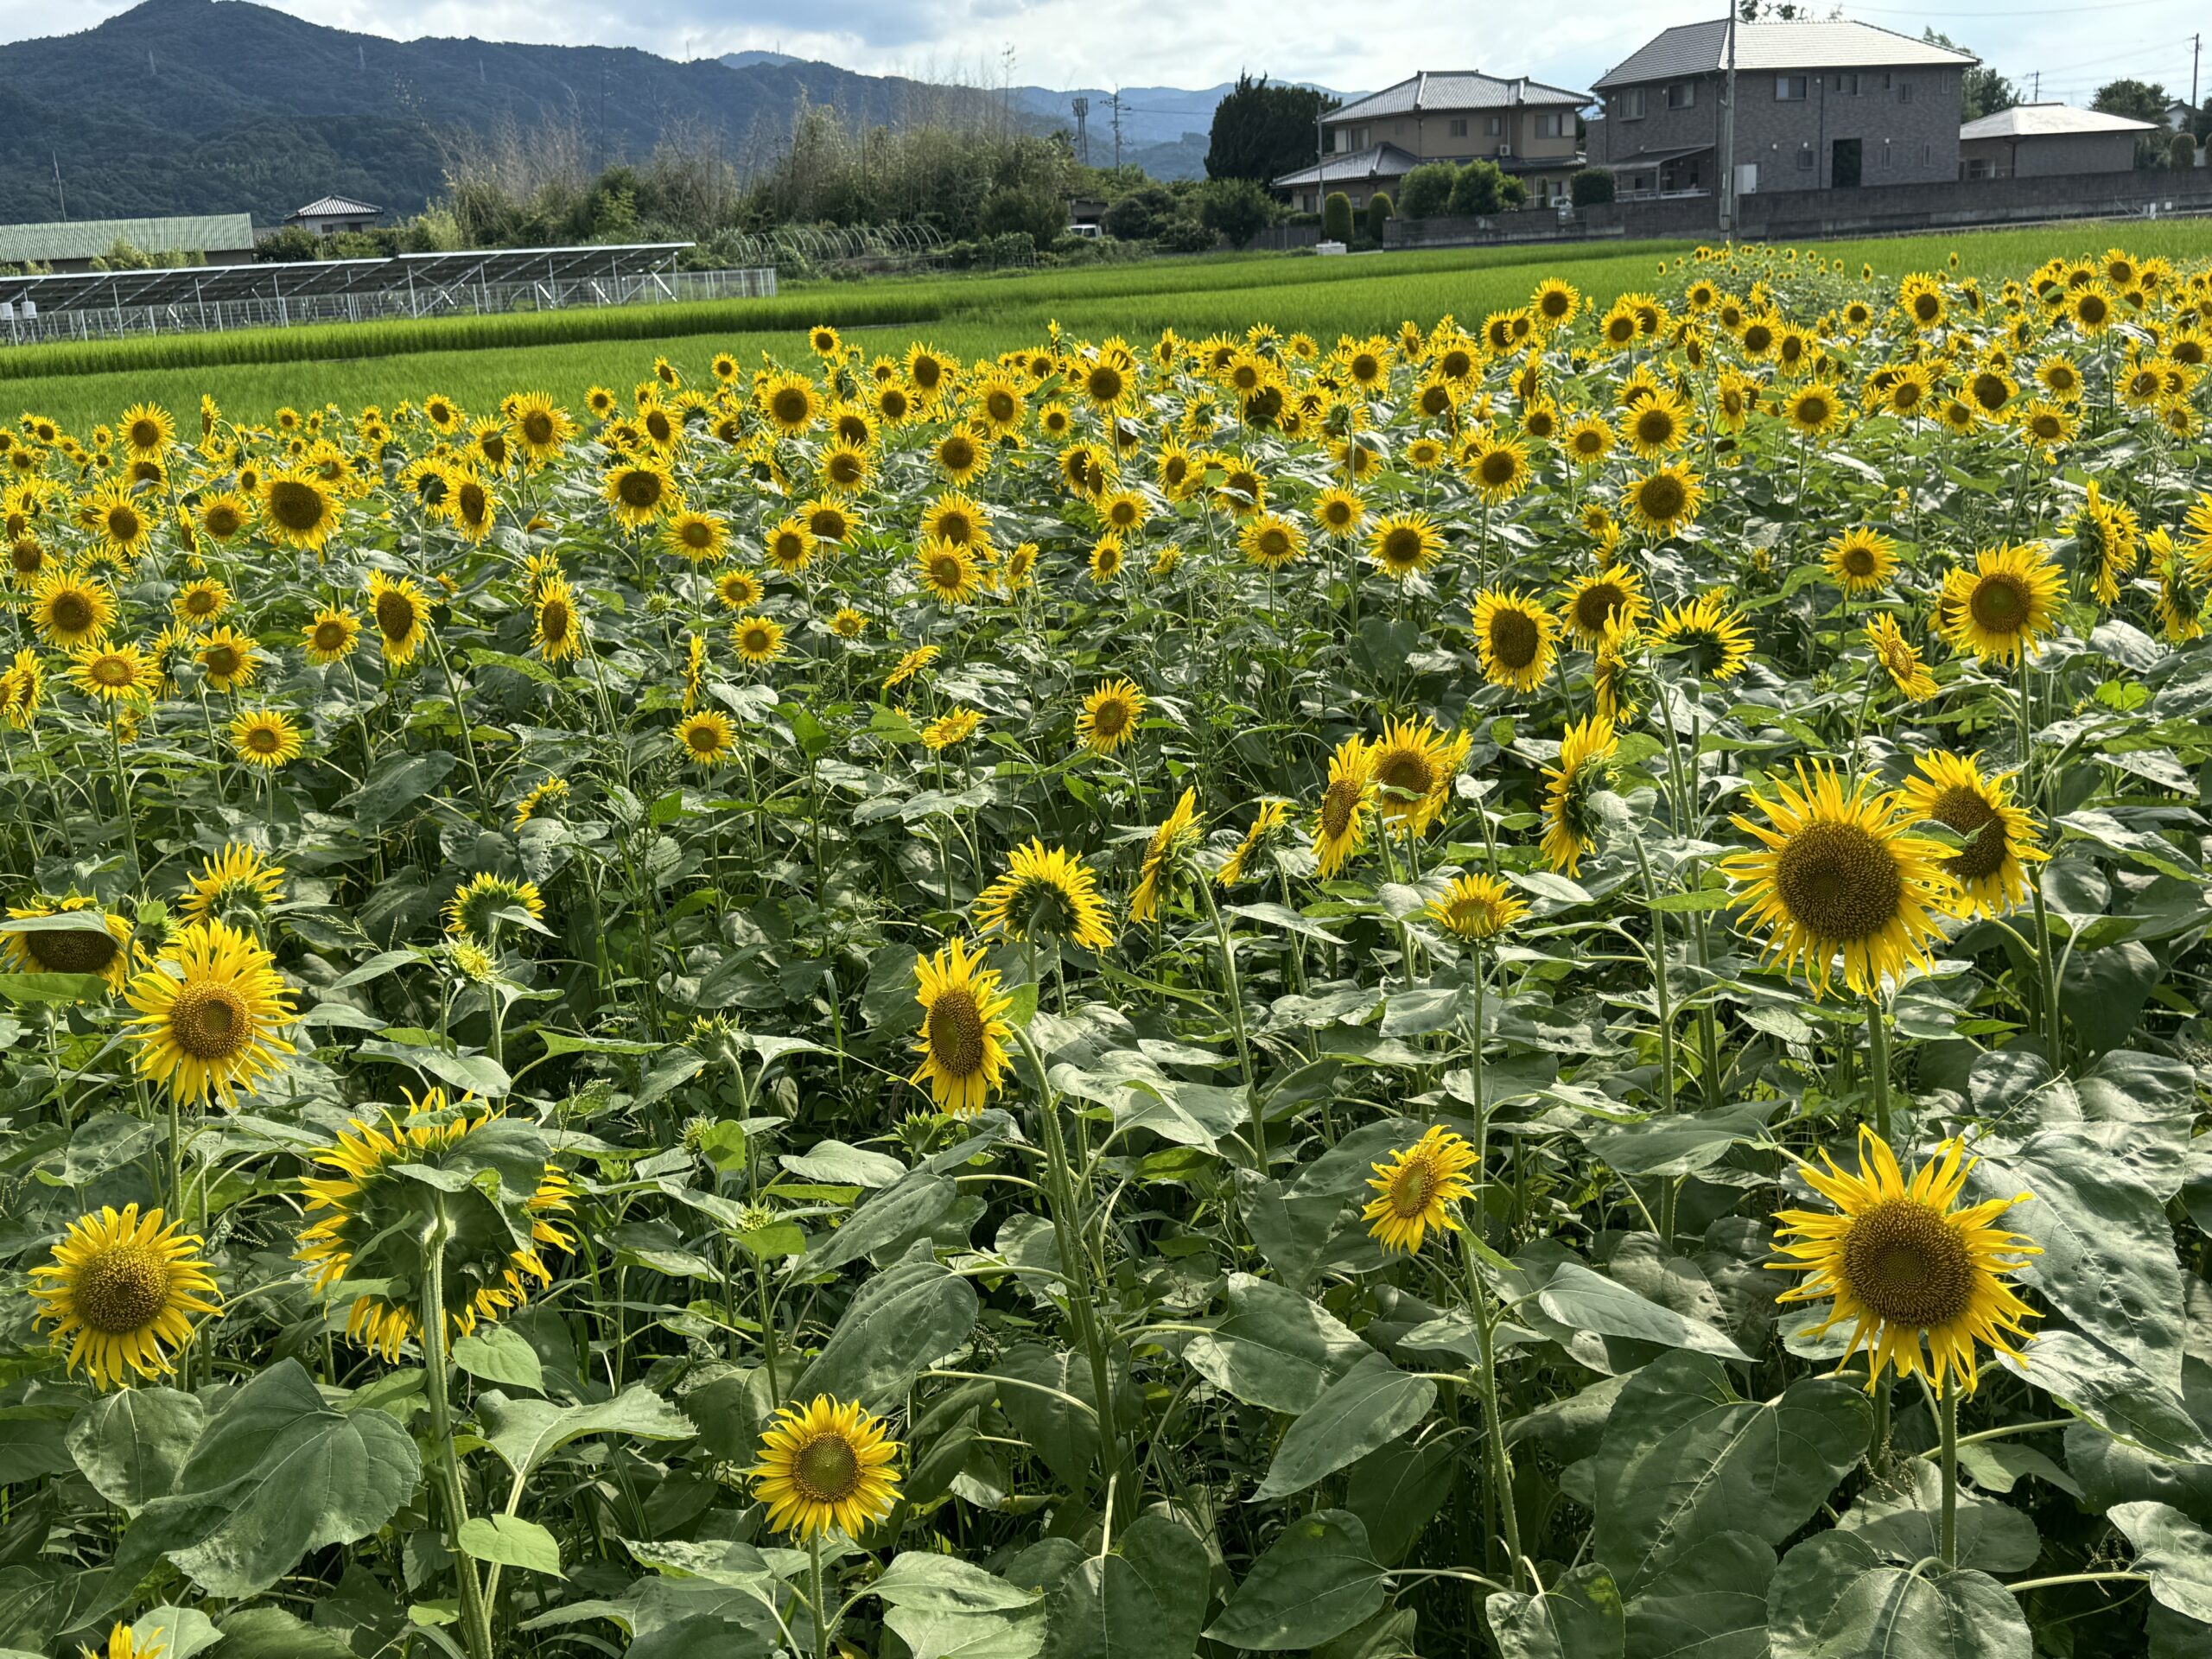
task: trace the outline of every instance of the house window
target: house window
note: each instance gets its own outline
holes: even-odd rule
[[[1804,143],[1800,146],[1796,158],[1796,166],[1799,170],[1811,170],[1814,166],[1814,152],[1810,143]]]
[[[1503,117],[1498,115],[1493,115],[1486,118],[1485,130],[1486,135],[1494,137],[1503,135]]]
[[[1567,112],[1556,111],[1540,114],[1537,118],[1536,135],[1541,137],[1555,138],[1568,136]]]
[[[1855,72],[1839,74],[1836,78],[1836,90],[1840,93],[1855,97],[1861,94],[1861,76]]]
[[[1778,101],[1805,101],[1808,95],[1808,79],[1805,74],[1777,76],[1775,98]]]
[[[1897,84],[1897,89],[1899,101],[1903,103],[1910,103],[1913,99],[1913,83],[1906,79],[1900,79]]]
[[[1448,124],[1448,136],[1454,137],[1464,137],[1468,136],[1468,122],[1466,118],[1455,118],[1450,119]]]
[[[1666,105],[1670,110],[1688,109],[1694,106],[1696,88],[1694,82],[1679,82],[1669,84],[1666,90]]]
[[[1633,88],[1623,92],[1618,101],[1618,112],[1621,119],[1636,120],[1644,118],[1646,112],[1645,102],[1646,93],[1644,88]]]

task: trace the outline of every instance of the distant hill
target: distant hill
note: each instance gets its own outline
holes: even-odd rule
[[[448,158],[470,134],[564,126],[594,164],[646,158],[661,141],[711,145],[738,162],[766,161],[782,148],[803,105],[830,105],[859,124],[899,123],[975,105],[1012,107],[1018,124],[1039,131],[1073,125],[1070,99],[1088,96],[1090,161],[1107,165],[1114,157],[1110,91],[950,88],[757,50],[682,63],[631,48],[544,46],[436,38],[398,41],[323,27],[245,0],[147,0],[85,32],[0,46],[0,222],[250,211],[257,224],[274,225],[303,202],[337,193],[411,216],[442,192]],[[1162,177],[1200,176],[1214,106],[1230,86],[1193,91],[1157,86],[1122,88],[1122,158]]]
[[[711,59],[680,63],[633,49],[537,46],[442,38],[401,42],[321,27],[244,0],[148,0],[79,34],[0,45],[0,220],[34,220],[70,219],[250,211],[259,224],[275,223],[302,203],[335,192],[412,214],[440,191],[449,148],[466,133],[564,122],[580,135],[593,160],[644,159],[663,137],[715,144],[736,160],[774,154],[802,104],[829,105],[867,123],[894,122],[966,93],[767,54],[738,67]]]

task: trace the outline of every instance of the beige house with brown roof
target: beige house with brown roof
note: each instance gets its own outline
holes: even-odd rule
[[[1510,79],[1470,72],[1423,72],[1325,114],[1321,122],[1326,145],[1317,163],[1272,181],[1299,211],[1317,212],[1327,193],[1342,190],[1357,209],[1379,189],[1395,194],[1405,174],[1428,162],[1459,164],[1484,158],[1524,181],[1532,204],[1566,199],[1568,180],[1580,166],[1577,114],[1590,101],[1586,94],[1519,77]]]

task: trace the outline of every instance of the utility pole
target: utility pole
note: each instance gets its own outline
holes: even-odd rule
[[[1117,86],[1110,100],[1112,110],[1112,126],[1115,142],[1115,169],[1118,176],[1122,163],[1121,94]]]
[[[1087,120],[1090,101],[1087,97],[1078,96],[1072,99],[1071,108],[1076,119],[1076,137],[1077,156],[1083,165],[1089,167]]]
[[[66,192],[58,161],[58,151],[50,149],[50,156],[58,200],[60,219],[66,221],[67,218],[66,199]]]
[[[2192,36],[2192,70],[2190,103],[2193,117],[2198,109],[2198,73],[2202,38],[2201,32]]]
[[[1721,114],[1721,130],[1719,229],[1732,238],[1737,230],[1738,216],[1735,133],[1737,79],[1737,29],[1738,8],[1732,2],[1727,22],[1726,46],[1726,73]]]
[[[2031,103],[2039,102],[2040,70],[2031,72]]]

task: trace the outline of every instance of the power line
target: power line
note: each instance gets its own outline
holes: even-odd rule
[[[2041,16],[2099,16],[2110,11],[2145,6],[2174,4],[2175,0],[2115,0],[2113,4],[2103,6],[2066,6],[2019,10],[1974,10],[1877,7],[1852,4],[1850,10],[1873,15],[1914,17],[1975,17],[2010,19]]]

